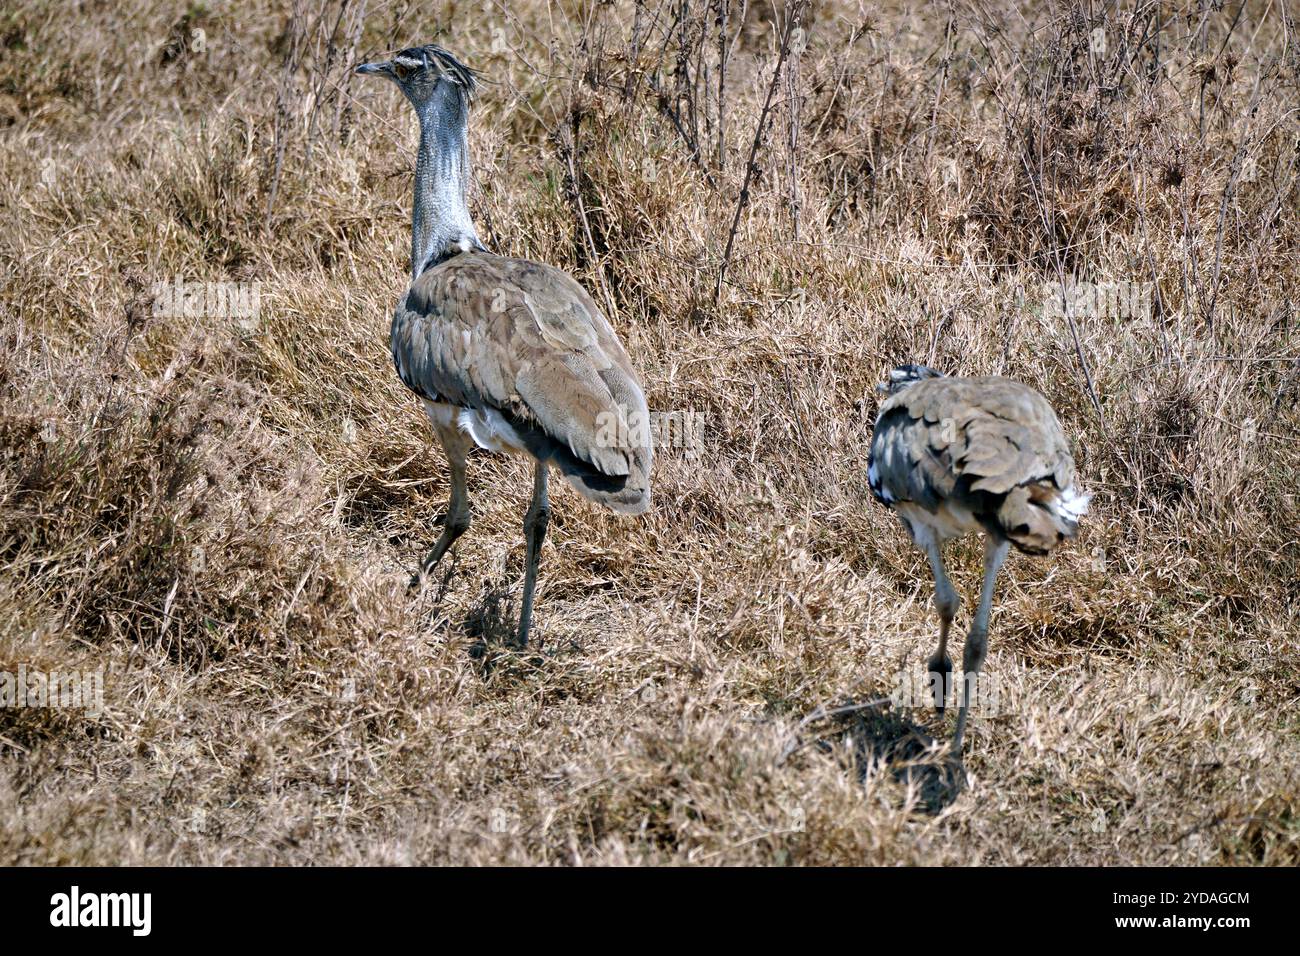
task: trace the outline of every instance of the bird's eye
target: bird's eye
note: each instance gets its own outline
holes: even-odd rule
[[[412,71],[412,69],[400,63],[394,63],[394,71],[399,79],[406,79]]]

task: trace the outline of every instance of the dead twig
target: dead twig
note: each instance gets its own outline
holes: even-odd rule
[[[806,0],[795,0],[788,13],[781,36],[777,63],[772,74],[750,147],[741,188],[735,207],[715,286],[714,305],[715,311],[719,305],[741,218],[748,204],[754,175],[757,171],[756,157],[767,129],[775,92],[779,84],[791,47],[791,41],[801,21],[806,5]]]

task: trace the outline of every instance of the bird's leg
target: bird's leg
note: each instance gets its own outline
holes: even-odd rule
[[[524,528],[527,544],[525,575],[518,638],[518,645],[521,649],[527,646],[540,553],[549,522],[550,512],[547,489],[547,464],[539,461],[536,465],[534,487],[532,501],[525,517]]]
[[[934,703],[940,715],[944,712],[952,666],[946,650],[950,626],[961,601],[947,575],[939,543],[933,539],[925,546],[935,581],[934,603],[940,617],[940,633],[938,649],[927,663],[929,680],[934,691]]]
[[[471,524],[471,513],[466,484],[466,460],[468,452],[472,446],[472,440],[454,428],[438,426],[437,430],[448,459],[451,490],[448,508],[441,534],[432,549],[420,563],[419,568],[411,580],[411,587],[417,587],[430,574],[452,545]]]
[[[1007,539],[988,536],[985,543],[984,575],[979,604],[964,647],[963,673],[960,691],[961,699],[953,745],[953,753],[960,755],[964,730],[972,693],[987,652],[987,630],[996,578],[1007,556],[1010,544]]]

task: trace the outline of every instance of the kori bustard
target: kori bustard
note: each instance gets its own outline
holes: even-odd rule
[[[430,45],[401,51],[392,60],[362,64],[356,72],[391,79],[409,99],[419,119],[420,137],[416,167],[411,248],[412,282],[392,316],[391,351],[400,378],[421,400],[445,451],[450,471],[450,500],[442,532],[411,581],[418,587],[471,522],[466,483],[466,456],[473,447],[526,456],[534,461],[533,497],[525,518],[526,562],[517,641],[527,646],[540,552],[549,520],[548,467],[553,465],[581,494],[622,514],[642,514],[649,506],[652,456],[646,400],[627,354],[596,303],[573,278],[555,267],[489,253],[478,238],[466,204],[469,163],[467,140],[468,111],[476,84],[475,74],[442,47]]]
[[[897,514],[916,545],[926,552],[935,580],[934,602],[940,617],[939,646],[927,664],[932,678],[945,695],[938,699],[940,713],[953,668],[947,653],[948,632],[961,600],[946,575],[941,549],[944,542],[981,530],[986,535],[983,586],[963,653],[963,679],[958,685],[960,704],[952,751],[960,756],[964,730],[978,674],[986,656],[988,625],[996,577],[1011,546],[1034,555],[1050,554],[1064,539],[1073,537],[1089,500],[1076,486],[1075,465],[1058,419],[1044,397],[1022,384],[1000,377],[969,378],[947,377],[923,365],[902,365],[891,371],[876,422],[869,461],[869,481],[873,495]]]

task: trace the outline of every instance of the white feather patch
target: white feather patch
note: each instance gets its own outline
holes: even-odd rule
[[[1074,522],[1087,513],[1091,494],[1082,494],[1072,485],[1063,491],[1055,502],[1056,509],[1058,513]]]

